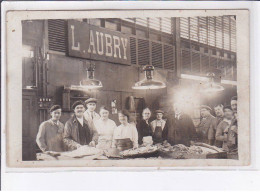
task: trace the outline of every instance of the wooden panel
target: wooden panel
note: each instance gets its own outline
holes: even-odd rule
[[[189,23],[188,18],[181,17],[180,20],[180,26],[181,32],[180,30],[180,35],[182,38],[189,39]]]
[[[222,37],[223,39],[222,28],[222,17],[218,16],[220,17],[216,17],[216,47],[221,48],[223,48],[223,42]]]
[[[235,18],[231,16],[231,51],[236,52],[236,22]]]
[[[43,34],[44,30],[43,29],[43,25],[44,21],[36,20],[38,21],[34,20],[33,22],[29,20],[30,21],[22,21],[22,44],[25,45],[37,46],[41,46],[43,42],[42,40],[43,38]]]
[[[23,92],[23,96],[22,111],[23,109],[22,118],[22,159],[25,160],[35,160],[36,158],[35,153],[36,155],[36,148],[37,148],[35,140],[36,140],[36,136],[38,131],[38,124],[36,114],[37,109],[36,104],[36,96],[34,92]]]
[[[163,46],[164,52],[164,68],[167,69],[171,70],[175,70],[175,47],[173,46],[165,45]]]
[[[150,60],[149,59],[150,55],[149,54],[149,41],[147,40],[142,39],[138,39],[138,64],[141,65],[145,65],[149,64]]]
[[[198,17],[191,17],[190,20],[190,39],[194,41],[198,41],[199,39],[198,40],[199,35],[198,26]]]
[[[222,59],[218,59],[218,69],[221,70],[221,78],[224,78],[225,76],[225,69],[224,60]]]
[[[172,31],[171,18],[168,18],[164,17],[162,18],[161,19],[161,31],[166,33],[171,34],[172,33],[171,29]]]
[[[201,70],[200,69],[200,54],[195,52],[192,52],[192,73],[198,75],[199,75]]]
[[[203,55],[202,53],[201,58],[201,65],[202,69],[201,71],[205,76],[206,74],[209,70],[209,56],[207,55]]]
[[[35,75],[33,74],[35,74],[34,69],[33,59],[29,58],[23,58],[22,61],[22,85],[24,89],[27,86],[31,86],[35,85],[34,80]]]
[[[162,45],[163,44],[159,43],[152,42],[152,65],[155,67],[163,68],[162,62],[163,64],[162,55]]]
[[[229,16],[223,16],[223,34],[224,46],[223,46],[225,50],[231,50],[230,45],[230,30],[229,28],[230,24],[229,20]]]
[[[224,61],[225,67],[225,79],[230,80],[232,80],[233,76],[233,70],[232,65],[233,67],[232,61],[226,61],[228,60]]]
[[[182,68],[182,73],[190,73],[191,71],[191,62],[190,51],[182,50],[182,56],[181,60]]]
[[[210,57],[210,67],[215,68],[217,68],[217,63],[218,65],[217,58],[215,57]]]
[[[216,46],[216,36],[215,29],[216,31],[215,21],[215,17],[208,17],[208,44],[211,46]]]
[[[136,51],[137,53],[136,48],[136,38],[132,37],[130,37],[130,52],[131,60],[131,64],[136,64],[136,54],[137,56]]]
[[[48,20],[48,30],[49,48],[51,50],[61,52],[67,52],[68,41],[67,30],[67,21],[65,20]]]
[[[208,42],[207,35],[208,31],[207,18],[208,17],[199,17],[199,42],[205,44],[209,43]]]

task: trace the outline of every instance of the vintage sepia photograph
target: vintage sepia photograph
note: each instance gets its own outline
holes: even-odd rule
[[[174,166],[175,161],[179,162],[177,166],[185,165],[187,161],[196,161],[188,166],[218,166],[218,161],[226,161],[220,165],[227,166],[247,158],[243,165],[248,165],[248,151],[244,152],[248,146],[248,136],[240,135],[240,120],[245,120],[247,128],[243,128],[243,133],[249,134],[249,114],[246,109],[238,108],[243,103],[249,107],[249,101],[240,101],[248,96],[249,87],[242,84],[239,92],[240,76],[248,80],[246,72],[249,68],[249,63],[238,66],[239,55],[244,55],[242,51],[238,52],[237,41],[245,41],[245,50],[248,43],[246,37],[238,37],[237,29],[242,23],[238,21],[239,11],[227,11],[207,13],[191,12],[179,16],[162,14],[138,15],[126,18],[122,12],[120,17],[104,17],[97,13],[96,17],[39,19],[21,19],[22,44],[21,89],[22,100],[21,115],[22,120],[20,140],[21,162],[32,162],[40,165],[47,161],[51,167],[54,161],[56,166],[73,166],[73,162],[82,162],[82,166],[116,166]],[[208,163],[207,161],[217,161],[216,163]],[[244,150],[241,145],[245,145]]]

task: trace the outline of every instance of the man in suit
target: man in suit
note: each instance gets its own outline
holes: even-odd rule
[[[169,115],[167,119],[166,126],[168,130],[168,136],[167,141],[172,145],[180,144],[184,144],[186,146],[190,146],[193,141],[197,139],[197,135],[196,132],[195,127],[191,118],[191,117],[183,112],[183,107],[181,103],[175,103],[174,106],[174,113]]]

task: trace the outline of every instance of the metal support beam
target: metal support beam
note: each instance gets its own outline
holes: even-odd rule
[[[173,33],[175,45],[175,56],[176,66],[175,64],[176,70],[176,75],[179,79],[181,76],[181,45],[180,28],[180,18],[174,18],[172,19],[173,29]]]

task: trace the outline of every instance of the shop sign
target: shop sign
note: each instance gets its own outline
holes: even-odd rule
[[[126,64],[130,64],[130,45],[129,36],[126,35],[119,32],[114,31],[99,27],[88,24],[89,23],[73,20],[68,20],[68,46],[69,56],[97,60],[106,61],[115,63]]]

